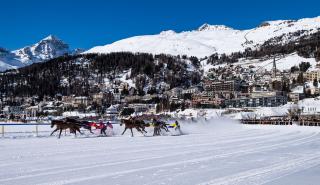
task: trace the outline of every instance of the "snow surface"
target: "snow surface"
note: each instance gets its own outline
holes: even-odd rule
[[[132,79],[130,79],[131,73],[131,68],[129,71],[122,75],[118,75],[120,76],[120,79],[118,79],[122,82],[124,82],[128,84],[130,88],[131,87],[135,87],[135,85]],[[129,79],[126,78],[129,77]]]
[[[14,69],[18,67],[14,66],[13,66],[9,64],[5,61],[4,60],[0,60],[0,71],[4,71],[8,69]]]
[[[296,53],[292,53],[284,56],[278,57],[276,57],[276,65],[277,69],[282,71],[285,70],[289,70],[294,66],[299,66],[299,64],[303,62],[307,62],[311,65],[309,71],[316,70],[316,67],[317,63],[315,59],[316,58],[305,58],[300,56]],[[270,71],[273,67],[273,62],[274,58],[269,58],[267,59],[240,59],[239,62],[233,63],[233,65],[240,65],[244,67],[254,66],[256,70],[261,71],[266,70]],[[221,64],[217,65],[207,64],[207,60],[203,60],[202,62],[201,60],[202,69],[204,70],[204,74],[207,74],[211,68],[213,68],[217,69],[220,67],[224,67],[228,64]]]
[[[246,30],[237,30],[221,25],[212,25],[204,24],[197,30],[178,33],[171,30],[155,35],[138,36],[125,39],[103,46],[97,46],[85,52],[86,53],[106,53],[123,51],[134,52],[142,52],[156,54],[164,53],[174,55],[184,55],[201,57],[209,56],[215,53],[225,53],[229,54],[232,52],[242,51],[249,47],[255,47],[272,38],[301,30],[307,30],[305,34],[315,33],[320,27],[320,17],[316,17],[314,18],[307,18],[294,21],[285,20],[275,21],[268,21],[268,25]],[[285,40],[280,42],[287,42],[291,40],[298,39],[294,37],[292,38],[285,38]]]
[[[20,61],[19,61],[15,59],[14,60],[15,55],[9,51],[5,50],[0,51],[0,71],[3,71],[9,69],[14,69],[21,66],[21,65]]]
[[[315,127],[281,126],[246,126],[227,120],[211,120],[207,122],[199,121],[195,123],[187,122],[182,122],[182,130],[186,135],[177,136],[144,137],[140,135],[132,137],[118,135],[123,128],[115,127],[116,137],[107,137],[81,136],[77,138],[70,136],[64,136],[59,140],[54,137],[46,137],[50,133],[42,132],[40,137],[23,137],[14,139],[10,138],[0,139],[1,154],[0,159],[0,184],[5,185],[33,184],[31,185],[93,184],[97,185],[102,184],[124,185],[141,184],[199,185],[219,184],[240,185],[263,184],[271,185],[276,184],[292,185],[311,184],[317,184],[320,179],[320,129]]]
[[[292,67],[295,66],[299,66],[300,63],[305,62],[309,62],[311,66],[310,70],[315,69],[317,64],[315,59],[313,58],[304,58],[295,53],[293,53],[280,58],[276,58],[276,66],[278,70],[288,70]],[[273,60],[275,59],[271,58],[273,59],[263,60],[264,61],[256,60],[244,60],[237,63],[235,63],[242,66],[246,66],[253,65],[260,69],[265,69],[269,71],[272,69],[273,65]]]

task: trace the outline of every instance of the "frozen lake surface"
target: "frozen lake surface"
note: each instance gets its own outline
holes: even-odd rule
[[[115,127],[115,137],[80,136],[76,138],[72,136],[63,136],[60,140],[55,137],[8,137],[0,140],[0,184],[5,185],[51,185],[74,184],[80,185],[84,184],[103,185],[107,184],[132,185],[157,185],[167,184],[172,185],[197,185],[221,184],[237,185],[264,184],[271,185],[282,184],[286,185],[317,184],[320,180],[320,129],[315,127],[281,126],[246,126],[223,120],[204,123],[182,124],[182,129],[185,135],[179,136],[170,136],[146,137],[137,134],[136,137],[129,137],[129,132],[123,136],[118,135],[122,128]],[[49,135],[45,131],[42,136]]]

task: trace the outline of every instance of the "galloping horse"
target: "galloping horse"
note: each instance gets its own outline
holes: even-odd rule
[[[122,134],[122,135],[127,131],[125,130],[130,129],[131,131],[132,138],[134,136],[133,133],[132,129],[135,128],[135,129],[143,134],[148,133],[145,130],[145,125],[146,125],[144,121],[142,120],[136,120],[131,118],[129,119],[122,119],[121,122],[120,126],[122,126],[123,123],[125,126],[125,128]]]
[[[80,127],[78,125],[68,122],[67,122],[63,120],[52,120],[51,123],[51,128],[52,128],[56,125],[57,128],[49,135],[52,136],[56,131],[60,130],[59,135],[58,139],[59,138],[60,139],[62,131],[63,130],[70,129],[70,132],[75,134],[75,137],[77,131],[81,134],[82,134],[80,130]]]
[[[81,128],[83,128],[87,130],[90,130],[88,131],[92,134],[95,134],[92,132],[91,125],[92,123],[88,122],[90,121],[80,121],[76,119],[70,118],[67,117],[66,120],[66,122],[72,123],[77,125]]]
[[[166,123],[162,121],[158,121],[155,119],[153,119],[154,132],[153,136],[160,136],[161,134],[161,129],[166,130],[164,131],[169,132],[169,130]]]

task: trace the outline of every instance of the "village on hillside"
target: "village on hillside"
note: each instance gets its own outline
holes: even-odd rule
[[[170,85],[163,82],[157,85],[156,89],[149,90],[143,95],[137,93],[133,80],[127,80],[121,76],[108,83],[101,83],[96,79],[91,79],[92,86],[96,86],[100,89],[99,93],[90,94],[89,96],[74,96],[76,95],[65,96],[58,94],[53,97],[44,97],[40,100],[38,96],[26,97],[7,97],[3,93],[0,104],[1,110],[1,120],[5,122],[13,122],[40,123],[61,117],[76,117],[82,119],[87,119],[96,120],[101,119],[115,121],[122,117],[132,115],[168,115],[185,119],[192,119],[199,116],[210,117],[208,110],[217,110],[215,115],[231,117],[235,119],[244,120],[243,123],[259,123],[280,124],[279,120],[291,120],[288,122],[281,122],[281,124],[292,124],[292,121],[305,120],[313,119],[316,123],[319,119],[317,115],[320,111],[320,100],[317,99],[320,93],[320,69],[316,68],[310,69],[310,63],[303,62],[289,70],[281,70],[277,69],[277,63],[274,58],[271,70],[256,67],[252,65],[244,66],[233,64],[210,68],[205,75],[197,85],[190,86],[189,88],[177,87],[170,89]],[[279,107],[281,111],[270,113],[262,111],[263,107]],[[269,122],[264,122],[271,119],[276,120]],[[313,103],[304,103],[310,101]]]

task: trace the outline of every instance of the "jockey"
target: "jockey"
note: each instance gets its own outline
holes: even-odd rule
[[[106,126],[112,129],[113,129],[113,125],[108,121],[106,124]]]
[[[106,135],[107,135],[106,132],[107,126],[103,123],[102,119],[99,123],[98,129],[99,127],[100,129],[100,134],[103,135],[101,134]]]

